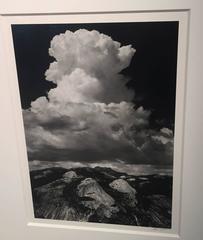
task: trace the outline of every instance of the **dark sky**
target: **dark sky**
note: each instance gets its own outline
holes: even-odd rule
[[[51,39],[59,33],[63,33],[67,30],[74,31],[83,28],[90,30],[96,30],[112,37],[112,39],[118,41],[123,45],[131,44],[136,50],[136,52],[129,67],[122,72],[130,78],[128,87],[133,88],[136,94],[134,100],[138,106],[142,106],[147,109],[152,111],[150,122],[150,127],[155,128],[168,127],[173,129],[174,125],[175,105],[176,72],[177,56],[178,26],[178,22],[143,22],[139,23],[107,23],[85,24],[55,24],[13,25],[12,28],[16,58],[17,68],[21,98],[22,108],[29,108],[30,102],[36,99],[40,96],[45,96],[49,89],[55,87],[55,85],[45,80],[44,73],[48,69],[49,64],[55,60],[49,56],[48,51]]]

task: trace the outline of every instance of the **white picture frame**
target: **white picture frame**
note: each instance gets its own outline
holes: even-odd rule
[[[24,1],[19,1],[18,7],[5,2],[1,11],[1,47],[2,53],[1,61],[2,89],[1,101],[3,114],[1,120],[2,129],[3,155],[3,170],[1,182],[5,184],[2,189],[2,199],[3,213],[1,217],[2,239],[41,239],[45,238],[56,239],[66,239],[67,235],[71,239],[114,239],[162,239],[179,239],[184,240],[193,238],[200,239],[201,231],[198,227],[201,221],[197,222],[198,214],[194,214],[200,206],[201,191],[198,192],[198,174],[197,167],[200,163],[200,154],[201,148],[197,148],[199,143],[197,138],[194,134],[195,130],[200,125],[194,113],[191,118],[190,110],[195,113],[194,104],[197,100],[200,82],[200,77],[198,73],[201,65],[194,65],[192,57],[197,50],[198,34],[194,21],[201,18],[198,14],[198,1],[194,2],[190,1],[186,4],[182,1],[167,3],[156,1],[152,4],[145,0],[141,5],[137,0],[133,3],[129,1],[120,1],[115,5],[105,0],[101,6],[96,0],[93,5],[91,1],[78,5],[72,2],[62,7],[59,2],[53,1],[49,6],[44,3],[39,4],[40,8],[36,6],[24,4]],[[61,23],[66,21],[71,22],[100,21],[117,21],[119,15],[125,21],[134,18],[138,21],[154,21],[162,19],[178,20],[180,24],[179,42],[178,53],[177,93],[175,147],[174,175],[175,187],[173,214],[173,226],[171,230],[166,230],[103,225],[78,223],[65,223],[57,221],[46,221],[33,218],[33,214],[30,184],[23,125],[18,88],[15,62],[11,32],[9,26],[13,23]],[[193,215],[188,208],[189,202],[194,212]],[[199,193],[199,201],[194,198]],[[193,85],[195,78],[197,85]],[[197,177],[191,180],[192,175]],[[6,185],[7,191],[3,189]],[[191,158],[195,160],[191,163]],[[190,30],[187,29],[190,24]],[[190,185],[190,191],[187,190]]]

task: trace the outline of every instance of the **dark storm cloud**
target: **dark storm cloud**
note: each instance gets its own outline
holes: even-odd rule
[[[96,163],[100,162],[100,163],[108,161],[114,163],[112,162],[117,162],[117,159],[122,158],[122,159],[126,159],[124,163],[136,163],[143,163],[144,161],[142,154],[135,150],[133,150],[127,146],[119,149],[110,149],[110,145],[108,150],[106,151],[102,151],[102,149],[89,148],[85,149],[74,149],[62,148],[64,149],[55,148],[52,146],[46,145],[42,145],[44,146],[38,146],[38,147],[35,152],[30,152],[29,155],[30,160],[41,159],[44,161],[63,161],[80,162],[84,164],[92,163]],[[137,162],[135,157],[135,156],[137,157]]]

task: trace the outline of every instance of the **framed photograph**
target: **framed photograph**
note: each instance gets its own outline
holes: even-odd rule
[[[22,201],[17,203],[19,212],[23,212],[20,225],[24,227],[24,234],[40,239],[45,237],[65,239],[66,235],[73,239],[101,239],[105,238],[128,239],[180,239],[181,217],[183,191],[184,141],[187,57],[189,16],[189,10],[178,10],[174,11],[123,11],[67,13],[62,12],[35,14],[31,13],[15,14],[4,13],[1,17],[2,43],[5,60],[4,68],[12,113],[11,123],[13,127],[10,131],[14,136],[12,150],[14,164],[19,172],[14,174],[13,179],[17,179]]]

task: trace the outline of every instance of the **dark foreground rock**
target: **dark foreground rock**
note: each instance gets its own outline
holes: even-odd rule
[[[109,168],[95,167],[97,168],[78,168],[72,169],[54,168],[32,171],[30,173],[32,189],[35,218],[56,219],[74,221],[80,221],[106,223],[128,225],[144,226],[162,228],[171,228],[171,221],[172,177],[168,176],[155,175],[143,176],[133,176],[123,173],[119,173]]]

